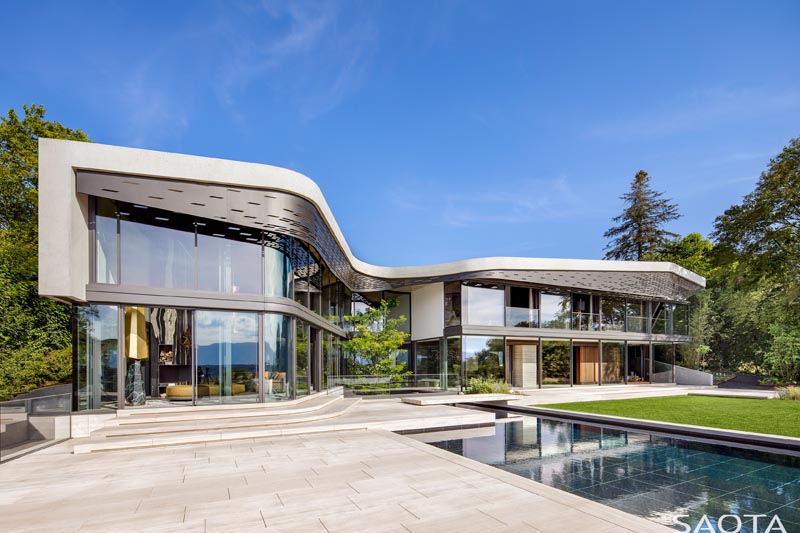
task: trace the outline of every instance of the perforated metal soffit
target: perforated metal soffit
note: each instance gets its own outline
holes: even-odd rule
[[[474,279],[499,280],[546,286],[553,286],[593,292],[608,292],[623,295],[669,300],[684,300],[698,290],[698,286],[675,274],[667,272],[621,272],[522,270],[501,270],[460,272],[439,276],[404,278],[380,278],[363,274],[353,268],[324,220],[314,205],[306,200],[285,192],[174,180],[86,171],[77,171],[77,188],[80,193],[143,205],[290,235],[314,246],[335,275],[354,291],[372,291],[394,289],[435,282]]]

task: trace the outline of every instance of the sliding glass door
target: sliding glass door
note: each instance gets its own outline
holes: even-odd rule
[[[197,361],[196,397],[198,404],[257,402],[259,397],[258,338],[258,313],[241,312],[198,311],[195,313]]]

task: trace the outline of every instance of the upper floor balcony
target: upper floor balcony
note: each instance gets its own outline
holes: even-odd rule
[[[528,329],[551,329],[590,332],[615,332],[645,334],[688,335],[689,305],[662,302],[628,299],[622,297],[596,295],[476,282],[453,282],[445,285],[445,326],[465,325]]]

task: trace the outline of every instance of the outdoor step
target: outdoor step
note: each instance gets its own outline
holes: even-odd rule
[[[134,426],[144,424],[171,424],[177,422],[185,422],[221,419],[261,418],[271,416],[275,417],[312,412],[322,409],[344,398],[340,395],[320,395],[299,404],[285,405],[283,401],[270,404],[244,405],[242,409],[208,410],[199,410],[189,407],[180,412],[159,413],[148,416],[131,416],[111,419],[106,423],[106,427]]]
[[[208,431],[238,428],[272,426],[329,419],[340,415],[349,409],[361,399],[345,399],[337,396],[318,408],[303,411],[289,410],[272,412],[259,417],[256,413],[250,413],[242,417],[233,417],[189,420],[173,421],[168,424],[160,420],[156,423],[128,424],[115,427],[108,427],[92,434],[93,437],[111,437],[115,438],[138,435],[182,433],[196,431]]]
[[[328,390],[317,392],[292,400],[270,403],[253,403],[210,405],[197,405],[154,407],[134,407],[117,411],[117,418],[124,418],[137,419],[152,416],[158,416],[177,413],[200,413],[242,411],[250,409],[267,409],[282,406],[297,406],[322,397],[343,396],[343,387],[335,387]]]
[[[250,420],[241,420],[237,422],[231,421],[226,425],[218,426],[197,427],[183,430],[164,427],[159,432],[145,427],[145,434],[129,433],[107,433],[103,430],[92,435],[91,442],[74,445],[73,453],[78,454],[103,451],[145,447],[174,445],[242,439],[308,432],[307,428],[293,428],[292,424],[314,424],[342,416],[359,403],[360,398],[344,400],[336,405],[337,408],[323,414],[277,420],[273,419],[265,423],[249,424]]]

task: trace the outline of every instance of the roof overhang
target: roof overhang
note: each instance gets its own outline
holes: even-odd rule
[[[705,286],[704,278],[673,263],[507,257],[485,257],[424,266],[385,267],[368,264],[354,257],[318,186],[306,176],[279,167],[88,143],[40,139],[40,176],[43,209],[49,205],[49,180],[66,178],[49,175],[48,171],[54,163],[68,164],[75,193],[109,198],[228,222],[258,229],[291,235],[314,246],[334,273],[354,291],[396,289],[429,283],[463,279],[487,279],[681,302]],[[46,232],[60,231],[52,221],[41,228]],[[45,235],[44,242],[52,242],[54,235]]]

